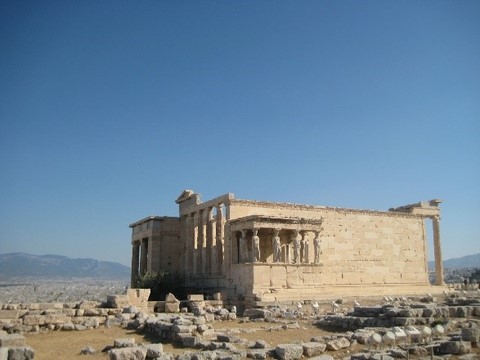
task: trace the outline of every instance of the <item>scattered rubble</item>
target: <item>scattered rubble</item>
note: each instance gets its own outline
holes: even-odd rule
[[[119,326],[152,334],[163,342],[170,342],[186,349],[182,355],[174,355],[164,351],[162,344],[136,344],[133,338],[114,339],[112,346],[105,349],[110,360],[123,359],[171,359],[182,360],[205,359],[265,359],[269,358],[286,359],[310,358],[326,360],[332,355],[347,360],[399,359],[399,358],[453,355],[469,359],[478,354],[480,330],[480,301],[477,293],[468,297],[457,295],[440,300],[435,297],[402,299],[389,299],[381,305],[348,307],[346,302],[335,302],[342,305],[341,312],[333,311],[325,313],[322,309],[315,309],[317,314],[298,311],[298,304],[268,306],[264,308],[246,309],[242,318],[237,319],[237,307],[223,307],[204,300],[202,296],[190,296],[188,301],[182,302],[170,295],[165,303],[176,303],[175,311],[153,312],[147,294],[134,290],[128,295],[133,303],[125,303],[122,297],[111,298],[105,303],[86,301],[73,303],[1,304],[0,306],[0,344],[0,359],[34,359],[34,351],[25,344],[25,338],[20,333],[46,331],[78,331],[104,326]],[[241,333],[232,329],[215,329],[212,324],[217,321],[234,321],[260,323],[268,331],[283,331],[302,328],[306,322],[325,329],[336,330],[331,335],[317,336],[306,342],[299,342],[292,338],[290,342],[272,346],[260,338],[255,341],[249,341],[241,337]],[[93,348],[86,346],[79,352],[86,355],[96,353]]]

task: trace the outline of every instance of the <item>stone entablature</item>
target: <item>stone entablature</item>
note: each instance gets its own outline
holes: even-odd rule
[[[438,285],[443,284],[439,226],[440,212],[439,208],[440,200],[434,200],[393,208],[388,211],[377,211],[235,199],[234,195],[229,193],[202,203],[199,195],[187,189],[175,200],[179,206],[179,218],[165,217],[150,217],[132,224],[132,286],[135,286],[133,274],[142,274],[148,271],[168,270],[157,257],[170,259],[170,269],[175,269],[185,275],[192,285],[201,285],[203,290],[224,291],[233,296],[258,297],[269,292],[285,292],[289,289],[324,289],[328,286],[367,286],[371,285],[428,287],[426,221],[432,221]],[[157,225],[145,230],[147,221],[157,221]]]

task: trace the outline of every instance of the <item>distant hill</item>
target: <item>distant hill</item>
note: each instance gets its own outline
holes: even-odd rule
[[[8,254],[0,254],[0,280],[16,278],[36,277],[41,278],[85,278],[108,279],[128,279],[130,276],[130,268],[121,264],[113,262],[103,261],[87,258],[79,258],[75,259],[64,256],[54,255],[32,255],[25,253],[10,253]]]
[[[469,255],[458,258],[449,259],[443,261],[444,267],[445,268],[460,268],[475,267],[480,268],[480,252],[479,254]],[[429,264],[429,268],[434,268],[434,261],[430,261]]]

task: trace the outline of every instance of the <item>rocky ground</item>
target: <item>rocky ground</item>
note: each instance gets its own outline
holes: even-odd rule
[[[104,308],[105,304],[85,301],[67,304],[39,304],[33,305],[8,303],[1,306],[0,313],[11,318],[4,320],[2,327],[5,332],[0,334],[0,349],[9,347],[7,359],[31,359],[34,350],[36,359],[69,359],[79,357],[95,359],[169,360],[236,359],[245,358],[291,360],[305,358],[354,360],[435,359],[456,359],[467,360],[480,359],[480,291],[450,290],[444,294],[435,296],[384,298],[336,299],[319,303],[308,301],[297,303],[277,303],[258,309],[247,309],[239,313],[236,308],[215,306],[204,300],[183,302],[178,313],[154,313],[130,306],[126,308]],[[26,338],[20,340],[18,331],[22,332]]]
[[[349,324],[348,319],[360,314],[368,315],[381,314],[380,309],[388,309],[391,318],[395,318],[393,309],[403,309],[402,318],[418,322],[422,319],[428,319],[417,309],[436,309],[439,305],[431,301],[423,303],[410,300],[409,306],[400,304],[401,300],[389,302],[372,298],[361,302],[365,304],[353,311],[354,303],[346,302],[339,304],[339,310],[324,302],[317,310],[310,304],[284,306],[280,305],[258,310],[246,310],[245,316],[235,317],[228,310],[220,308],[193,308],[192,312],[175,314],[146,314],[138,311],[129,316],[123,316],[122,326],[104,327],[78,332],[44,332],[27,335],[27,344],[36,350],[36,360],[81,358],[96,359],[147,359],[190,360],[213,359],[289,359],[314,358],[324,360],[340,359],[347,360],[435,359],[458,359],[467,360],[480,359],[480,350],[478,340],[478,316],[472,316],[474,306],[455,306],[455,316],[460,308],[468,312],[457,314],[465,317],[453,317],[442,322],[444,334],[432,334],[430,338],[404,338],[390,342],[386,336],[391,327],[370,327],[349,331],[338,329],[326,329],[334,318],[340,324]],[[374,333],[381,337],[378,343],[372,340]],[[81,354],[81,350],[93,352],[87,356]],[[424,326],[416,325],[417,330],[424,330]],[[408,326],[400,326],[401,331]]]

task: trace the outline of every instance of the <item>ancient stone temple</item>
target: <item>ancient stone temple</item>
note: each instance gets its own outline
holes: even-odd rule
[[[432,226],[436,271],[436,285],[443,285],[443,277],[439,224],[441,200],[434,200],[393,208],[386,211],[377,211],[235,199],[230,193],[202,203],[199,194],[186,190],[175,200],[179,207],[179,217],[150,216],[131,224],[132,232],[132,288],[140,274],[165,270],[179,272],[185,276],[188,284],[200,293],[221,293],[227,298],[248,301],[268,301],[284,299],[317,299],[335,296],[385,295],[425,293],[436,290],[429,284],[427,262],[428,226]]]

